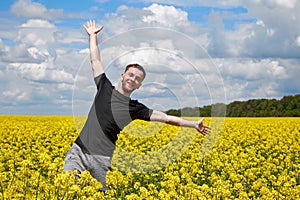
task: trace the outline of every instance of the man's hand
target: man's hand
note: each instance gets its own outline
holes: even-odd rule
[[[197,128],[196,126],[197,131],[203,134],[204,135],[206,135],[210,133],[211,132],[211,128],[203,123],[204,119],[205,118],[201,118],[197,123]]]
[[[88,35],[92,36],[90,35],[95,35],[100,32],[103,28],[105,26],[96,27],[96,23],[95,20],[90,20],[85,24],[87,25],[83,25],[84,28],[88,34]]]

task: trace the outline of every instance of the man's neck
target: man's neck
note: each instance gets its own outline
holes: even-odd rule
[[[131,95],[131,91],[130,93],[126,92],[122,89],[122,86],[119,86],[117,90],[118,92],[127,97],[130,97]]]

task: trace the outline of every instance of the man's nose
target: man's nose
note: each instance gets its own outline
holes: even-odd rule
[[[133,76],[128,79],[133,82],[137,79]]]

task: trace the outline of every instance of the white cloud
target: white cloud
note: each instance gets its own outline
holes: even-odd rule
[[[295,7],[296,3],[296,0],[268,0],[264,1],[259,0],[255,1],[254,2],[258,4],[263,4],[269,7],[269,8],[280,7],[291,9]]]
[[[29,100],[29,95],[26,91],[22,91],[17,88],[13,90],[7,90],[3,92],[3,96],[6,98],[10,98],[8,99],[13,100],[22,101]]]
[[[18,0],[12,5],[11,10],[12,13],[18,16],[30,18],[35,18],[50,19],[54,19],[62,16],[63,12],[62,9],[48,9],[43,5],[39,3],[35,2],[34,2],[31,0]]]
[[[152,24],[150,23],[159,24],[167,27],[171,27],[175,25],[183,25],[187,23],[188,19],[187,20],[188,15],[187,12],[177,9],[173,6],[165,6],[156,4],[152,4],[152,5],[146,8],[144,8],[144,10],[151,11],[152,15],[143,16],[143,22]]]
[[[29,20],[24,24],[21,25],[21,27],[26,28],[55,28],[55,26],[47,21],[46,20],[36,19],[31,19]]]
[[[58,89],[60,90],[64,90],[71,91],[74,89],[74,85],[72,84],[63,83],[59,83],[58,85]]]
[[[53,103],[58,104],[63,108],[65,107],[69,108],[70,106],[70,100],[66,99],[55,99]]]
[[[220,71],[225,83],[226,93],[229,102],[236,100],[246,100],[252,98],[279,98],[290,93],[286,91],[300,91],[298,85],[300,84],[299,79],[295,78],[295,77],[300,75],[298,71],[296,66],[298,61],[294,60],[292,61],[288,61],[285,59],[259,59],[254,60],[250,58],[225,58],[223,59],[216,59],[216,61],[219,65]]]
[[[278,83],[274,82],[270,82],[268,83],[264,83],[264,85],[260,85],[256,90],[252,90],[250,94],[252,98],[275,98],[282,97],[279,95],[278,88]]]
[[[299,35],[300,25],[299,21],[300,19],[300,15],[299,10],[300,6],[300,2],[295,0],[270,0],[266,1],[244,1],[243,6],[248,9],[248,16],[258,19],[257,26],[253,26],[247,29],[255,34],[250,38],[244,41],[244,48],[247,48],[248,54],[254,57],[260,56],[262,55],[266,57],[296,57],[299,51],[299,47],[295,41],[295,36]],[[239,31],[238,29],[235,31]]]
[[[178,0],[158,0],[160,1],[154,0],[138,0],[140,1],[148,3],[155,3],[170,4],[180,6],[205,6],[220,7],[218,6],[225,7],[233,7],[239,5],[240,5],[240,0],[232,0],[220,1],[202,0],[190,0],[186,1]],[[137,1],[135,0],[130,0],[135,2]]]
[[[16,63],[20,62],[29,63],[39,63],[52,60],[56,57],[55,53],[54,48],[58,43],[55,34],[57,30],[55,26],[48,21],[39,19],[35,19],[33,20],[28,20],[24,23],[18,26],[16,30],[13,29],[13,33],[12,31],[11,34],[14,38],[4,36],[5,41],[13,42],[13,45],[10,45],[2,43],[1,51],[0,56],[1,60],[7,63]]]
[[[265,25],[263,21],[261,20],[257,20],[256,24],[260,26],[265,27]]]
[[[32,56],[31,57],[37,60],[43,59],[43,60],[50,56],[48,51],[42,50],[40,50],[35,47],[32,47],[27,49],[28,53]]]
[[[204,6],[217,7],[221,7],[225,8],[232,7],[237,7],[242,5],[243,3],[242,1],[238,0],[215,1],[209,0],[191,0],[187,1],[177,0],[158,0],[160,1],[154,0],[129,0],[135,2],[139,1],[147,3],[153,3],[166,4],[179,6],[196,7]],[[252,0],[250,1],[258,5],[264,4],[264,5],[269,7],[270,8],[278,7],[279,6],[281,7],[290,9],[295,7],[297,2],[297,0]]]
[[[138,92],[143,92],[153,95],[161,94],[165,93],[165,89],[158,88],[156,84],[156,86],[155,85],[151,86],[147,86],[147,88],[145,91],[145,87]]]
[[[55,32],[57,31],[55,26],[47,21],[35,19],[36,20],[29,20],[25,23],[21,25],[21,27],[18,32],[17,41],[18,41],[23,44],[30,46],[35,45],[38,49],[42,46],[44,46],[48,47],[48,45],[52,44],[56,41],[55,36]]]
[[[52,81],[58,82],[73,83],[74,81],[73,75],[62,70],[52,70],[47,74],[49,74],[48,77],[45,77],[46,81],[48,79]]]
[[[268,29],[267,30],[267,36],[272,37],[274,35],[276,31],[274,29],[270,28]]]
[[[74,80],[73,75],[62,70],[54,69],[48,66],[50,64],[46,63],[40,63],[42,64],[33,63],[13,63],[9,65],[8,64],[7,69],[10,71],[14,71],[22,78],[27,79],[25,80],[37,81],[48,82],[46,81],[61,83],[73,83]]]
[[[184,11],[173,6],[168,6],[156,4],[151,5],[143,8],[142,9],[130,7],[123,5],[118,8],[116,13],[112,13],[106,14],[105,19],[99,23],[106,24],[105,29],[113,35],[123,33],[131,29],[135,29],[149,27],[153,27],[170,28],[180,30],[180,32],[192,34],[199,29],[193,23],[189,22],[188,17],[188,12]],[[146,36],[150,34],[149,32]]]
[[[41,64],[29,63],[13,63],[7,66],[7,70],[11,70],[16,72],[23,78],[36,81],[38,80],[42,80],[46,75],[46,66]]]
[[[300,47],[300,37],[299,35],[296,39],[296,45]]]
[[[258,80],[273,80],[284,79],[288,78],[288,76],[285,68],[278,63],[280,62],[276,60],[266,59],[258,60],[246,59],[239,58],[241,59],[222,59],[217,62],[222,63],[221,72],[226,76],[232,78],[243,80],[253,81]]]

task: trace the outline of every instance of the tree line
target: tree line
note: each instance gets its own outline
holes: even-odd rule
[[[216,117],[220,116],[225,117],[223,116],[230,117],[300,117],[300,94],[292,96],[285,96],[279,100],[275,99],[252,99],[245,101],[235,101],[226,105],[227,104],[219,103],[205,106],[201,107],[197,107],[191,108],[192,107],[187,107],[180,109],[171,109],[166,112],[167,114],[177,116],[192,116],[209,117],[211,116]]]

